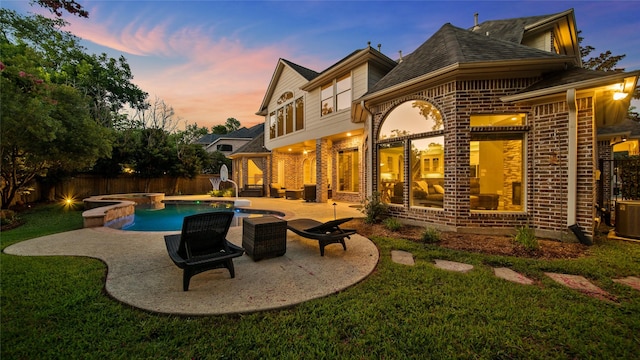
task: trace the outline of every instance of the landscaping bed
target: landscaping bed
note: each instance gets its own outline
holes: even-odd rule
[[[451,249],[499,255],[525,257],[545,259],[562,259],[577,258],[587,254],[589,247],[580,243],[572,243],[546,239],[537,239],[540,246],[539,250],[528,251],[514,242],[512,236],[496,235],[464,234],[452,232],[440,232],[440,240],[436,245]],[[425,227],[403,225],[398,231],[391,231],[383,224],[366,224],[363,219],[355,219],[344,225],[344,228],[354,228],[362,235],[369,238],[373,236],[401,238],[421,243],[421,237]]]

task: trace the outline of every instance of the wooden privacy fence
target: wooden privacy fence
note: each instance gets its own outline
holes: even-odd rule
[[[34,190],[18,199],[24,202],[32,202],[62,199],[68,197],[72,197],[76,199],[81,199],[91,196],[109,194],[152,192],[153,193],[164,193],[168,195],[189,195],[206,194],[214,189],[209,179],[219,177],[219,175],[207,174],[199,175],[192,179],[169,177],[169,176],[147,179],[129,175],[121,175],[115,178],[106,178],[93,175],[81,174],[66,179],[50,188],[43,184],[35,182],[32,187]],[[218,188],[223,189],[230,188],[234,185],[229,182],[222,182]]]

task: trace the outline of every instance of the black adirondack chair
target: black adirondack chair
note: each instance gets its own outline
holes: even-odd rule
[[[233,211],[224,211],[198,214],[184,217],[181,234],[169,235],[164,237],[166,246],[170,257],[175,264],[184,271],[183,276],[183,291],[188,290],[191,277],[205,271],[220,268],[228,268],[231,278],[235,277],[233,259],[243,255],[244,249],[233,244],[225,239],[234,215]]]

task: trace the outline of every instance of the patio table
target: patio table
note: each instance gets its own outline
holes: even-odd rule
[[[264,217],[246,218],[243,219],[243,227],[242,246],[247,254],[255,261],[260,260],[264,258],[281,256],[286,253],[286,243],[287,221],[274,216],[262,216]]]

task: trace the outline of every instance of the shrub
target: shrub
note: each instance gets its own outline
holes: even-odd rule
[[[386,228],[392,231],[396,231],[400,229],[402,227],[402,223],[396,219],[389,217],[391,218],[386,218],[383,222]]]
[[[440,241],[440,233],[437,229],[429,227],[426,227],[424,231],[422,233],[421,239],[423,243],[428,244],[435,243]]]
[[[532,229],[527,226],[516,228],[516,234],[514,238],[514,241],[521,246],[527,251],[534,251],[539,249],[539,244],[533,229]]]
[[[381,196],[380,192],[373,192],[371,196],[366,198],[363,202],[363,207],[361,211],[365,216],[365,223],[370,224],[376,223],[378,221],[383,217],[388,216],[388,208],[387,204],[381,201]]]

